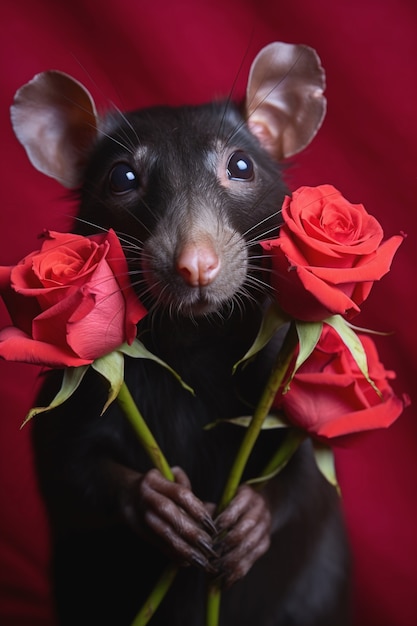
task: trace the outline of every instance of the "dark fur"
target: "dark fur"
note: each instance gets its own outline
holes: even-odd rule
[[[195,494],[204,501],[218,501],[244,429],[228,424],[204,431],[204,426],[218,419],[250,414],[259,396],[272,362],[271,350],[264,351],[255,361],[232,377],[232,367],[250,345],[258,329],[267,290],[251,279],[236,287],[239,295],[208,315],[194,315],[186,295],[177,296],[177,276],[168,262],[191,217],[214,224],[219,233],[227,222],[249,242],[249,276],[266,280],[259,268],[259,254],[255,240],[276,234],[277,212],[286,191],[278,165],[263,151],[232,105],[215,104],[199,107],[149,110],[111,118],[94,148],[86,169],[77,232],[88,233],[113,227],[124,241],[134,286],[151,311],[139,325],[139,338],[156,354],[169,363],[196,392],[195,396],[184,390],[168,371],[150,361],[126,358],[126,381],[170,464],[181,466],[189,476]],[[129,528],[124,518],[123,487],[109,460],[142,474],[152,467],[116,402],[100,417],[107,391],[106,383],[91,370],[75,395],[56,410],[37,416],[33,423],[36,464],[51,523],[53,542],[53,576],[60,624],[70,626],[129,625],[168,561],[161,553]],[[274,504],[274,531],[271,547],[244,578],[222,594],[221,626],[341,626],[348,623],[348,555],[337,495],[317,471],[307,442],[268,488]],[[195,567],[183,567],[168,595],[150,623],[154,625],[204,626],[206,576]],[[235,146],[251,155],[257,167],[256,183],[250,187],[244,182],[229,189],[220,184],[216,172],[218,155]],[[141,179],[139,189],[117,197],[109,191],[108,176],[115,162],[131,162]],[[257,476],[282,438],[279,431],[261,434],[246,476]],[[173,286],[174,300],[163,290],[158,294],[149,289],[149,277]],[[58,383],[55,371],[42,392],[50,399]],[[167,271],[156,268],[162,256],[168,259]],[[140,269],[146,254],[148,275]]]

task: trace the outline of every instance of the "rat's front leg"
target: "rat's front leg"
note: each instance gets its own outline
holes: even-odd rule
[[[119,482],[123,475],[121,506],[121,514],[127,524],[137,533],[156,547],[174,562],[182,566],[195,565],[212,575],[218,575],[219,572],[215,564],[219,556],[213,547],[213,541],[217,532],[207,506],[192,493],[190,482],[184,471],[179,468],[171,468],[175,477],[175,483],[167,479],[155,468],[143,474],[118,466]]]
[[[270,547],[271,539],[272,515],[267,497],[261,492],[256,491],[248,485],[241,485],[230,503],[215,521],[218,532],[218,540],[215,544],[216,551],[219,551],[221,556],[218,565],[222,582],[225,587],[229,587],[247,574],[253,565]]]

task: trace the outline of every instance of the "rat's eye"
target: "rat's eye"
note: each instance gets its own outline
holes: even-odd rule
[[[132,167],[126,163],[120,163],[115,165],[111,171],[109,177],[109,182],[110,188],[113,193],[120,194],[126,193],[126,192],[137,189],[139,185],[139,180]]]
[[[228,178],[232,180],[236,180],[245,181],[252,180],[254,173],[254,168],[253,163],[250,157],[242,151],[235,151],[230,157],[227,164],[227,172]]]

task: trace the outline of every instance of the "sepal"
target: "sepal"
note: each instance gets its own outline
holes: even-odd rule
[[[135,339],[131,345],[125,344],[119,348],[119,351],[130,357],[137,358],[143,358],[152,360],[166,369],[174,376],[184,389],[188,390],[193,395],[195,395],[193,388],[186,384],[176,371],[168,365],[168,364],[148,350],[138,339]]]
[[[124,380],[124,355],[134,358],[146,358],[154,361],[168,370],[178,381],[185,389],[194,395],[194,390],[182,380],[182,379],[169,365],[145,348],[141,342],[136,339],[131,345],[125,343],[116,350],[104,356],[97,359],[91,363],[91,367],[108,381],[109,385],[109,390],[108,397],[101,413],[102,414],[106,411],[110,404],[116,399]],[[64,369],[63,378],[60,390],[48,406],[44,407],[35,407],[30,410],[22,423],[22,427],[36,415],[40,413],[53,409],[65,402],[76,390],[79,386],[90,365],[85,365],[76,367],[68,367]]]
[[[266,346],[280,328],[291,321],[291,318],[284,312],[280,308],[274,300],[264,313],[258,333],[252,345],[246,353],[233,367],[233,372],[234,374],[239,365],[252,358],[261,350]]]
[[[295,320],[295,324],[299,345],[298,353],[294,367],[289,378],[286,383],[283,393],[285,393],[289,390],[290,384],[297,371],[313,352],[320,338],[322,332],[323,324],[322,322],[306,322],[298,320]]]
[[[337,479],[333,451],[331,447],[321,443],[316,440],[312,440],[315,460],[318,468],[327,481],[334,487],[339,495],[341,495],[339,484]]]
[[[369,375],[366,352],[357,334],[347,322],[344,318],[339,315],[335,315],[326,319],[324,322],[329,325],[334,329],[348,349],[361,372],[367,381],[372,387],[378,395],[378,396],[382,398],[381,392]]]
[[[48,406],[44,407],[35,407],[30,410],[26,416],[21,426],[21,428],[29,422],[32,418],[38,414],[55,408],[67,400],[76,390],[79,386],[89,366],[88,364],[83,366],[73,367],[69,367],[64,370],[63,378],[60,390]]]
[[[102,410],[101,415],[106,411],[109,406],[117,397],[124,379],[124,358],[121,351],[114,351],[94,361],[91,365],[91,367],[105,378],[109,384],[109,391],[107,400]]]
[[[226,423],[236,425],[242,427],[248,428],[254,416],[248,415],[250,416],[241,416],[232,418],[228,418],[217,420],[208,424],[203,428],[206,430],[210,430],[215,427],[221,424]],[[288,428],[289,424],[278,416],[279,415],[270,414],[265,417],[260,430],[269,430],[279,428]]]

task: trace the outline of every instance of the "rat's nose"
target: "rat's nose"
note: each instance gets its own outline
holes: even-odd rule
[[[213,282],[217,275],[220,269],[220,260],[212,244],[205,240],[203,243],[194,243],[186,244],[181,250],[176,263],[176,270],[182,277],[187,284],[193,287],[199,287],[207,285]]]

